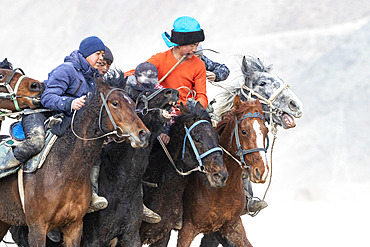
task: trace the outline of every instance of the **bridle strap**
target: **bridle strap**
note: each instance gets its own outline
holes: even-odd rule
[[[22,69],[18,68],[17,68],[13,70],[11,74],[8,78],[5,83],[0,83],[0,86],[5,86],[8,91],[8,93],[0,93],[0,98],[12,100],[17,111],[21,111],[17,101],[17,92],[20,84],[23,79],[27,77]],[[17,71],[18,69],[22,74],[22,75],[17,81],[14,88],[14,92],[10,85],[10,82],[14,76]]]
[[[189,139],[189,141],[195,154],[196,158],[198,161],[199,166],[202,171],[204,170],[203,164],[201,159],[210,154],[214,152],[219,151],[222,153],[223,153],[222,149],[219,147],[215,147],[211,149],[200,155],[199,154],[198,150],[197,150],[193,140],[190,134],[190,131],[199,124],[202,123],[207,123],[211,124],[206,120],[200,120],[196,122],[188,129],[185,124],[184,126],[185,130],[186,133],[184,138],[182,155],[182,159],[184,159],[185,149],[186,145],[186,140]]]
[[[137,108],[140,99],[142,99],[142,100],[144,104],[144,108],[142,109],[140,109],[136,108],[136,111],[141,113],[142,115],[146,115],[149,111],[158,110],[160,110],[160,108],[155,108],[147,109],[149,108],[148,105],[150,100],[151,100],[161,92],[166,89],[164,88],[159,88],[161,89],[157,89],[152,93],[148,96],[146,96],[143,94],[147,91],[144,91],[140,94],[136,100],[136,106]]]

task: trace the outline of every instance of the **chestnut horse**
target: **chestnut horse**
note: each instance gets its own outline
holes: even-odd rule
[[[0,67],[0,109],[6,109],[13,112],[28,108],[34,109],[41,106],[40,101],[40,97],[44,90],[44,84],[41,82],[32,78],[26,77],[22,69],[18,68],[13,70],[8,68],[12,68],[11,65],[5,66]]]
[[[219,143],[225,151],[223,155],[223,160],[229,173],[229,176],[226,182],[226,186],[221,188],[210,188],[198,174],[191,175],[192,183],[188,183],[185,190],[183,203],[184,205],[183,226],[179,233],[177,246],[189,246],[197,234],[201,233],[208,233],[219,231],[221,235],[226,236],[235,246],[252,246],[247,238],[240,216],[245,206],[245,196],[242,179],[243,170],[246,169],[252,182],[259,183],[264,183],[268,174],[269,169],[266,158],[267,144],[265,140],[267,140],[268,129],[264,123],[262,108],[259,100],[255,100],[247,102],[242,102],[239,96],[235,96],[233,108],[230,112],[224,114],[221,121],[218,124],[216,130],[220,135],[220,139]]]
[[[18,190],[17,177],[13,175],[0,179],[0,189],[1,193],[0,202],[0,240],[4,237],[10,225],[27,225],[29,229],[29,242],[30,246],[44,247],[47,233],[53,229],[60,228],[64,236],[64,244],[68,247],[75,247],[80,246],[82,227],[82,221],[91,200],[91,192],[90,171],[101,150],[104,140],[96,137],[102,137],[104,133],[111,134],[115,133],[119,139],[128,136],[133,147],[143,147],[147,145],[150,133],[135,113],[135,104],[122,89],[114,88],[97,81],[97,93],[87,101],[86,105],[78,112],[71,129],[57,139],[44,163],[43,167],[34,173],[28,173],[24,175],[24,210],[23,210]]]

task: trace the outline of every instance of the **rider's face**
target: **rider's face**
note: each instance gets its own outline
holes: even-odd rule
[[[91,66],[96,69],[100,68],[99,67],[99,64],[103,61],[104,53],[104,51],[98,51],[94,53],[87,57],[86,59]]]
[[[182,56],[183,56],[189,53],[188,57],[186,58],[191,58],[196,51],[199,44],[199,42],[197,43],[186,45],[179,46],[179,51],[181,55]]]

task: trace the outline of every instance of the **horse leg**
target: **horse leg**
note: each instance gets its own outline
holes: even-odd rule
[[[199,232],[195,230],[195,229],[191,223],[184,222],[183,226],[179,232],[178,237],[177,243],[177,247],[189,247],[194,239],[199,233]]]
[[[38,225],[29,225],[29,231],[28,238],[29,246],[46,247],[46,235],[47,233],[46,226]]]
[[[167,247],[168,245],[168,243],[170,239],[171,231],[169,231],[166,235],[156,241],[156,242],[149,245],[151,247]]]
[[[208,234],[204,234],[204,235],[201,241],[200,247],[218,247],[220,243],[223,247],[235,247],[228,239],[220,234],[218,231],[213,233]]]
[[[0,240],[4,240],[3,239],[10,227],[11,226],[6,223],[1,221],[0,222]]]
[[[139,233],[138,231],[136,234],[129,234],[132,236],[122,236],[118,237],[118,244],[114,246],[117,246],[115,247],[124,246],[136,247],[140,247],[142,246]],[[112,242],[112,240],[110,244],[114,243]],[[123,237],[125,238],[122,238]]]
[[[65,247],[80,247],[83,225],[82,221],[78,221],[78,222],[71,223],[67,225],[62,228],[63,237],[65,245]]]
[[[241,218],[239,216],[239,218],[235,223],[231,224],[224,225],[220,230],[220,233],[223,235],[236,246],[250,247],[254,247],[252,245],[247,238],[242,222]]]

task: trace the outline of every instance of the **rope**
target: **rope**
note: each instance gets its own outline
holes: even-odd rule
[[[275,142],[275,141],[277,138],[277,132],[278,128],[277,130],[276,125],[275,123],[272,127],[271,131],[273,135],[273,141],[271,146],[270,159],[270,175],[269,182],[264,194],[263,199],[264,201],[266,197],[266,195],[270,187],[272,180],[272,158],[273,150]]]

